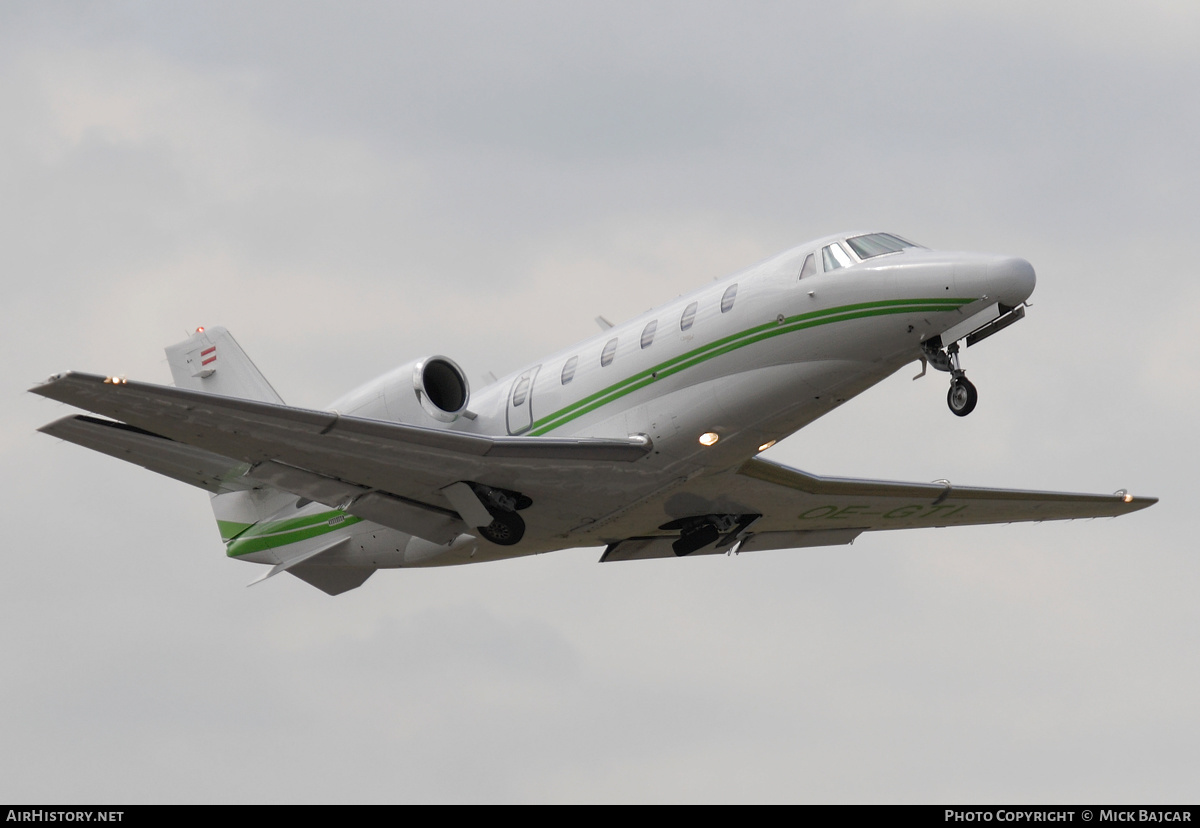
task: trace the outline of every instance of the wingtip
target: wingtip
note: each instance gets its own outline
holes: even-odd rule
[[[29,392],[48,398],[63,402],[74,403],[71,399],[66,398],[71,394],[71,388],[87,387],[92,384],[127,384],[128,380],[124,376],[114,375],[99,375],[76,371],[65,371],[50,376],[44,381],[28,389]]]
[[[57,383],[69,377],[74,372],[67,371],[54,374],[45,380],[28,389],[28,392],[46,396],[45,391]]]

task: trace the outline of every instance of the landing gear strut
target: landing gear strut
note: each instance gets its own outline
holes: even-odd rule
[[[965,417],[975,409],[978,399],[978,394],[974,385],[967,379],[959,361],[959,346],[956,341],[942,351],[939,337],[922,343],[922,349],[929,364],[937,370],[951,373],[951,382],[947,397],[947,404],[953,414],[960,417]]]

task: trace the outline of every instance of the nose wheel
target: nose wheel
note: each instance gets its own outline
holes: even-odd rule
[[[950,344],[944,351],[940,347],[940,338],[922,343],[922,349],[927,363],[938,370],[951,373],[951,382],[947,397],[947,404],[953,414],[960,417],[965,417],[975,409],[978,399],[978,394],[974,385],[967,379],[959,361],[959,347],[957,342]]]
[[[973,411],[978,401],[978,395],[975,387],[964,375],[953,378],[947,396],[947,402],[950,409],[956,416],[965,417]]]

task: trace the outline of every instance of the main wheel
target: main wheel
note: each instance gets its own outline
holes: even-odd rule
[[[947,402],[950,409],[954,414],[961,417],[966,416],[972,412],[977,404],[978,396],[975,386],[963,376],[953,380],[947,396]]]
[[[501,546],[516,545],[522,538],[525,531],[525,524],[522,518],[514,512],[499,512],[493,515],[493,522],[487,526],[478,528],[480,534],[484,539]]]

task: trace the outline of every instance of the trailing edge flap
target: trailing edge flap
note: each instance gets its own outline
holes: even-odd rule
[[[78,415],[65,417],[40,428],[41,432],[140,466],[149,470],[217,494],[256,488],[258,484],[241,476],[250,466],[237,460],[181,443],[123,423]]]
[[[836,529],[786,532],[766,532],[748,533],[737,548],[737,553],[768,549],[801,548],[849,544],[864,530],[860,529]],[[606,562],[678,557],[672,546],[677,536],[663,537],[630,538],[608,546],[599,561]],[[731,549],[730,545],[721,546],[715,542],[686,556],[690,557],[725,553]]]
[[[495,437],[338,415],[334,412],[303,409],[133,381],[109,382],[102,376],[67,372],[30,390],[37,394],[95,412],[192,447],[254,465],[272,461],[330,479],[424,503],[442,503],[441,488],[458,481],[485,479],[490,484],[518,489],[530,483],[548,494],[603,465],[613,469],[625,468],[652,450],[646,438],[613,439],[526,437]]]

